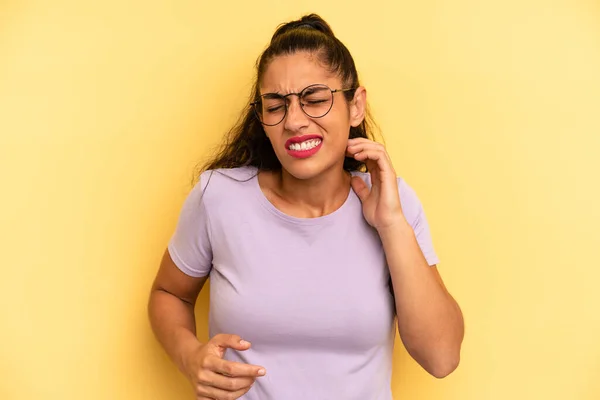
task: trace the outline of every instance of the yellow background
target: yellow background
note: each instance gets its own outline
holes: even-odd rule
[[[450,400],[559,399],[600,399],[600,301],[598,257],[600,246],[600,5],[597,0],[522,0],[488,1],[464,0],[377,2],[267,1],[207,2],[198,0],[4,1],[0,1],[0,241],[2,248],[0,356],[0,398],[8,400],[56,399],[119,400],[187,399],[191,391],[153,339],[146,316],[147,293],[191,180],[195,164],[207,155],[246,104],[255,60],[278,24],[311,11],[320,13],[352,51],[397,170],[418,192],[429,218],[443,276],[465,313],[466,335],[460,368],[441,382],[427,375],[397,346],[392,390],[398,399]],[[206,291],[198,308],[201,337],[206,337]]]

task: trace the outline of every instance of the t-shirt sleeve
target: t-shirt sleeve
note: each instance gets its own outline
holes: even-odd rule
[[[411,226],[415,234],[418,243],[429,265],[432,266],[439,264],[439,260],[434,248],[429,226],[423,207],[416,193],[402,178],[398,178],[398,184],[401,203],[405,217]]]
[[[194,277],[203,277],[209,274],[212,264],[212,250],[210,242],[210,223],[206,209],[206,205],[203,198],[203,192],[205,188],[203,174],[198,182],[186,198],[181,209],[177,225],[175,230],[168,244],[168,250],[171,257],[176,266],[183,272],[188,275]]]

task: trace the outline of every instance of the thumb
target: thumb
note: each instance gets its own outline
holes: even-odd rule
[[[249,349],[252,344],[247,341],[243,340],[240,336],[232,334],[218,334],[211,339],[212,344],[217,346],[223,354],[228,347],[235,350],[241,350],[241,351]]]
[[[351,184],[352,188],[355,192],[361,201],[361,203],[365,201],[370,192],[370,191],[367,185],[362,178],[358,177],[359,176],[354,176],[351,180]]]

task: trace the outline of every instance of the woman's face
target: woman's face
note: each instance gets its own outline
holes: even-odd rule
[[[326,85],[332,90],[349,88],[344,87],[338,76],[332,74],[320,64],[316,56],[305,52],[276,57],[267,67],[260,86],[260,94],[275,93],[285,96],[290,93],[300,93],[307,87],[303,101],[304,112],[300,105],[299,96],[292,95],[285,98],[288,106],[287,112],[281,122],[273,126],[263,126],[276,154],[284,169],[293,176],[299,179],[310,179],[330,170],[343,167],[350,127],[359,125],[364,117],[365,91],[362,87],[356,90],[353,100],[348,104],[342,91],[334,93],[331,109],[323,117],[314,117],[327,110],[331,100],[331,93],[328,89],[311,86],[317,84]],[[284,111],[281,100],[270,96],[262,96],[263,121],[276,122]]]

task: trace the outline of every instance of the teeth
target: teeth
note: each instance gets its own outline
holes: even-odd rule
[[[298,151],[306,151],[311,149],[317,146],[321,143],[321,139],[310,139],[312,140],[305,141],[301,143],[294,143],[289,146],[290,151],[291,150]]]

